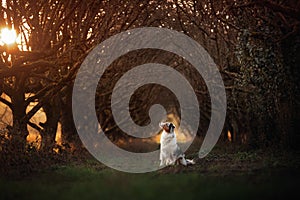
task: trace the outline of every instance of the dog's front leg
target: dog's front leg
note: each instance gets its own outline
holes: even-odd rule
[[[162,152],[161,151],[160,160],[160,167],[161,167],[165,165],[166,165],[166,155]]]
[[[160,167],[164,166],[165,161],[163,160],[161,160],[160,163]]]

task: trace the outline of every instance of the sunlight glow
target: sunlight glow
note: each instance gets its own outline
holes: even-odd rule
[[[1,30],[0,37],[0,41],[7,45],[9,45],[15,43],[17,38],[17,34],[15,30],[13,29],[4,28]]]
[[[228,129],[227,135],[229,142],[232,142],[232,135],[230,131]]]

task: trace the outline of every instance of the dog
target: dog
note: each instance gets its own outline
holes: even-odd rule
[[[176,164],[180,164],[185,166],[194,164],[196,163],[192,160],[186,159],[184,154],[181,150],[177,143],[177,141],[175,133],[175,126],[173,123],[169,122],[159,123],[160,128],[164,129],[163,130],[160,140],[160,166],[167,166]]]

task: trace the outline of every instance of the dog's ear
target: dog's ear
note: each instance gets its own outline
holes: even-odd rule
[[[161,129],[162,128],[164,131],[169,132],[170,132],[169,125],[171,123],[165,122],[163,123],[162,121],[159,125]]]
[[[160,128],[164,128],[164,125],[167,123],[160,122],[159,125]]]

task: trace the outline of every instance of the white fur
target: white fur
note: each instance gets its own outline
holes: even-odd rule
[[[176,135],[174,130],[172,129],[169,133],[164,130],[163,131],[161,135],[160,142],[160,166],[166,166],[173,165],[176,163],[177,159],[181,165],[187,166],[189,164],[195,164],[193,160],[185,159],[185,156],[180,149],[180,148],[177,143]],[[160,123],[160,127],[162,127],[166,124],[169,125],[170,123],[166,122],[168,123]]]

